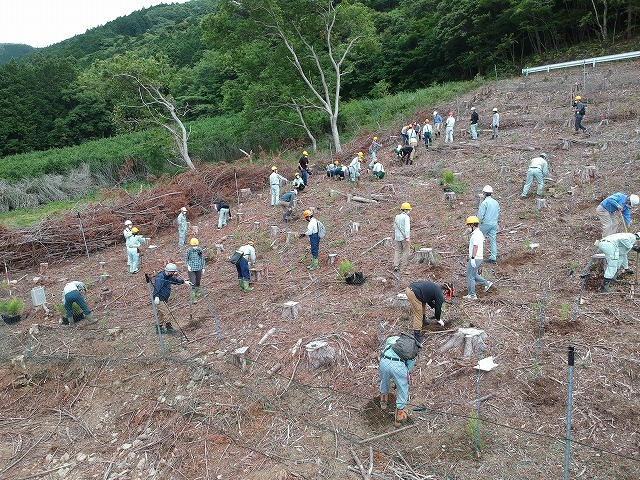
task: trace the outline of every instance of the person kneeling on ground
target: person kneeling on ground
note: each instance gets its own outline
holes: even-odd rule
[[[385,171],[383,166],[380,162],[378,159],[374,160],[374,165],[372,171],[373,175],[378,179],[383,179],[385,175]]]
[[[619,268],[623,268],[623,274],[634,274],[633,270],[629,268],[628,261],[628,252],[632,250],[639,252],[640,246],[635,245],[636,241],[640,238],[640,232],[635,234],[631,233],[618,233],[607,236],[602,239],[595,242],[595,246],[605,254],[606,265],[604,275],[604,283],[600,290],[601,293],[608,293],[612,292],[611,285],[615,280]]]

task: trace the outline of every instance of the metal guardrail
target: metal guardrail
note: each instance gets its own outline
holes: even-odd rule
[[[522,68],[522,74],[527,75],[530,73],[543,72],[547,72],[551,70],[570,67],[591,65],[593,68],[598,63],[602,63],[611,61],[631,59],[640,57],[640,51],[633,52],[629,52],[621,54],[611,55],[567,62],[560,63],[537,67],[527,68]]]

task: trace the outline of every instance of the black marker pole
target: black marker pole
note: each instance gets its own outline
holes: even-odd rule
[[[568,480],[569,478],[570,443],[571,427],[572,401],[573,368],[574,364],[574,346],[570,345],[568,348],[568,384],[567,407],[567,421],[565,445],[564,477],[564,480]]]

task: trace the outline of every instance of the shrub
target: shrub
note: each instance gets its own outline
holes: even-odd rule
[[[7,300],[3,300],[0,304],[0,311],[4,316],[11,317],[19,315],[24,311],[25,304],[22,300],[16,297]]]
[[[339,268],[339,273],[342,278],[345,278],[354,274],[355,269],[353,263],[348,260],[345,259],[340,263]]]

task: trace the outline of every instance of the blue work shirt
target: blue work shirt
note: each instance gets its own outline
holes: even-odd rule
[[[294,201],[295,195],[292,190],[288,192],[284,193],[280,198],[281,201],[290,203]]]
[[[153,296],[158,297],[162,301],[167,302],[171,293],[171,284],[183,284],[185,280],[172,276],[167,276],[166,272],[162,271],[156,275],[154,285],[154,289]]]
[[[395,353],[391,347],[391,345],[395,343],[399,338],[399,336],[392,336],[387,338],[385,345],[383,349],[382,355],[388,357],[392,359],[399,359],[401,360],[399,356]],[[415,365],[416,359],[409,360],[403,361],[406,367],[408,372],[411,372]]]
[[[613,214],[617,211],[619,207],[623,207],[621,212],[627,226],[631,225],[630,207],[626,204],[627,196],[623,193],[619,192],[611,195],[604,200],[600,204],[604,209]]]
[[[481,224],[493,225],[497,225],[500,209],[498,202],[490,196],[487,196],[480,206],[477,215],[479,219]]]

